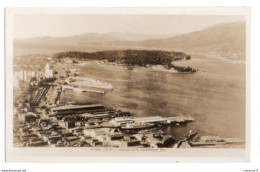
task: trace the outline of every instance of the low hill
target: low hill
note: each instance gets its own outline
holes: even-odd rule
[[[246,22],[236,22],[234,23],[225,23],[213,26],[200,31],[193,32],[179,35],[164,39],[160,39],[146,40],[139,43],[139,46],[152,48],[151,47],[157,48],[176,49],[184,51],[197,51],[209,53],[214,53],[223,55],[232,58],[232,54],[237,55],[239,59],[243,58],[245,57],[246,39]]]
[[[87,52],[71,51],[57,53],[52,57],[59,59],[68,58],[72,59],[91,60],[107,60],[110,62],[116,62],[124,64],[129,66],[133,66],[137,65],[139,66],[154,65],[169,65],[173,62],[171,61],[182,60],[190,60],[191,58],[190,56],[182,52],[166,51],[157,51],[137,50],[113,50],[109,51],[102,51],[90,53]]]
[[[82,51],[91,52],[109,50],[116,50],[135,49],[144,50],[142,49],[151,50],[158,50],[179,51],[191,53],[199,53],[214,56],[219,56],[231,59],[245,59],[246,49],[246,22],[236,22],[232,23],[223,23],[198,31],[165,38],[166,35],[155,35],[131,33],[110,33],[104,34],[90,33],[67,37],[44,37],[21,40],[14,40],[14,55],[20,55],[36,53],[53,53],[61,51]]]

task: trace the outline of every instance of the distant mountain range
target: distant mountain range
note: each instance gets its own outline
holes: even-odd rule
[[[123,33],[114,32],[102,34],[96,33],[89,33],[66,37],[51,37],[47,36],[43,37],[33,38],[18,40],[14,40],[14,55],[22,55],[36,53],[52,53],[60,51],[84,51],[88,52],[108,50],[129,49],[167,50],[174,51],[182,51],[190,53],[208,54],[213,56],[215,55],[233,59],[245,59],[246,35],[246,22],[235,22],[233,23],[223,23],[198,31],[174,36],[166,35],[159,35],[136,33],[127,32]]]

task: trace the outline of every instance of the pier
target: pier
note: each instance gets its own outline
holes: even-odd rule
[[[109,89],[113,88],[111,84],[102,82],[95,79],[84,77],[63,76],[59,74],[56,78],[50,78],[43,80],[39,86],[34,87],[30,106],[25,103],[20,106],[16,107],[17,111],[15,121],[17,133],[14,140],[20,140],[21,146],[40,147],[46,146],[59,147],[90,147],[94,146],[109,147],[134,147],[143,148],[147,147],[151,148],[168,147],[181,147],[198,146],[208,144],[240,144],[241,140],[231,139],[225,139],[225,142],[215,142],[216,138],[210,137],[196,139],[197,132],[191,132],[182,139],[178,139],[171,132],[164,130],[174,126],[186,124],[196,120],[189,116],[169,116],[173,114],[166,114],[162,117],[155,114],[155,116],[147,116],[147,114],[143,114],[143,117],[137,117],[130,112],[122,111],[113,107],[106,107],[101,104],[70,105],[69,103],[61,105],[59,101],[62,91],[69,89],[80,93],[85,92],[99,93],[103,94]],[[206,139],[210,138],[213,143],[208,143]]]

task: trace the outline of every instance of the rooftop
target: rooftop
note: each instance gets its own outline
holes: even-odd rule
[[[64,106],[53,108],[52,107],[52,111],[56,111],[69,110],[85,109],[88,108],[101,107],[105,107],[103,105],[99,104],[91,104],[89,105],[84,105],[70,106]]]
[[[158,116],[152,116],[150,117],[138,117],[133,119],[133,121],[138,122],[144,123],[157,122],[162,122],[167,120],[168,119]]]

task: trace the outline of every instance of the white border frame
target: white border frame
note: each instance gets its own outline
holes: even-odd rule
[[[249,45],[250,39],[250,9],[245,7],[178,7],[174,8],[12,8],[6,9],[6,74],[13,77],[13,15],[23,13],[57,13],[61,14],[65,13],[82,14],[127,14],[131,15],[140,14],[153,14],[164,15],[168,14],[183,15],[245,15],[247,19],[247,56],[246,67],[247,79],[246,88],[247,86],[246,95],[246,149],[235,148],[237,149],[220,149],[222,148],[214,149],[165,149],[167,152],[157,152],[149,151],[149,155],[147,157],[147,151],[142,152],[120,151],[111,151],[107,152],[91,151],[85,147],[84,149],[72,148],[13,148],[13,132],[12,124],[13,120],[12,116],[7,114],[13,114],[13,82],[12,77],[6,77],[6,160],[9,162],[76,162],[249,162],[250,142],[250,92],[250,71]],[[36,156],[41,154],[41,157]],[[90,154],[92,156],[85,156]]]

